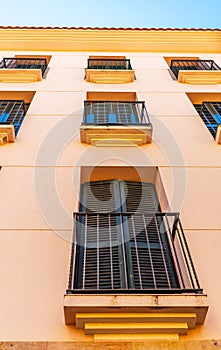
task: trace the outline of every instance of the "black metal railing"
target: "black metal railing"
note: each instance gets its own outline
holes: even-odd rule
[[[185,59],[187,60],[171,60],[171,63],[170,68],[173,72],[176,77],[177,79],[178,77],[180,69],[181,70],[220,70],[221,68],[212,60],[191,60]]]
[[[142,125],[144,126],[151,125],[150,121],[145,105],[145,101],[84,101],[84,111],[82,125]]]
[[[132,70],[130,59],[88,59],[87,68],[88,69],[105,69],[124,70]]]
[[[5,125],[14,124],[15,134],[17,136],[19,130],[24,119],[28,106],[24,101],[25,100],[0,100],[0,123],[1,125]]]
[[[0,63],[0,69],[41,69],[42,73],[42,77],[43,76],[47,67],[47,60],[43,58],[3,58],[3,59]]]
[[[202,293],[187,243],[179,217],[178,213],[90,213],[74,213],[74,224],[69,281],[67,294],[84,293],[136,293],[159,294]]]
[[[202,119],[204,123],[214,138],[216,137],[216,134],[218,126],[221,125],[221,102],[204,102],[201,104],[195,104],[194,106]]]

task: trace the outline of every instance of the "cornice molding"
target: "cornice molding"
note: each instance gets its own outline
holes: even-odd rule
[[[52,28],[0,28],[0,50],[15,51],[85,51],[120,52],[160,52],[211,53],[221,53],[221,30],[195,30],[185,29],[181,30],[175,29],[145,29],[141,30],[129,29],[100,29],[60,28],[56,29]]]

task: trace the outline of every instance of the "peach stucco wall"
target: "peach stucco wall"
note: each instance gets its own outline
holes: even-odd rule
[[[86,83],[84,79],[86,60],[94,52],[82,53],[52,53],[47,79],[37,83],[11,84],[1,83],[0,90],[27,90],[36,92],[15,143],[0,147],[0,191],[1,195],[0,208],[0,340],[47,340],[51,341],[82,340],[91,340],[90,336],[86,338],[81,330],[75,330],[73,326],[65,326],[63,312],[63,296],[67,287],[72,226],[72,212],[78,210],[79,190],[82,166],[128,166],[157,167],[172,211],[180,211],[183,224],[201,284],[207,294],[210,307],[205,324],[189,332],[185,339],[210,339],[221,338],[221,310],[220,301],[221,279],[219,268],[221,264],[221,223],[220,219],[221,177],[221,146],[217,145],[196,112],[185,92],[221,92],[221,85],[208,85],[196,86],[180,84],[171,78],[164,57],[168,54],[146,53],[121,53],[131,60],[137,78],[134,83],[118,85]],[[139,148],[115,147],[92,147],[79,143],[79,127],[82,119],[83,103],[87,91],[103,91],[137,91],[138,100],[145,100],[154,128],[153,143]],[[221,65],[221,55],[196,55],[202,58],[214,59]],[[1,57],[12,56],[23,52],[0,52]]]

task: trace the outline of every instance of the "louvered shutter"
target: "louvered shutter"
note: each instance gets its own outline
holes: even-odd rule
[[[142,183],[126,182],[124,185],[125,200],[124,209],[129,212],[140,213],[142,215],[134,215],[132,219],[128,219],[126,224],[125,231],[125,248],[127,255],[128,279],[130,288],[139,289],[148,289],[171,288],[177,287],[177,281],[174,267],[163,223],[160,217],[150,214],[161,211],[154,185],[150,183]]]
[[[126,182],[120,180],[86,183],[82,185],[80,211],[95,214],[79,218],[79,226],[77,238],[78,243],[77,252],[77,271],[75,277],[76,287],[81,289],[110,290],[126,288],[147,290],[152,289],[163,289],[179,287],[163,223],[160,217],[153,214],[160,211],[160,209],[154,185],[149,183]],[[126,213],[120,216],[97,215],[99,213],[109,213],[113,212]]]
[[[117,208],[117,203],[119,200],[119,196],[117,187],[118,185],[116,181],[103,181],[105,182],[84,183],[81,188],[81,197],[80,212],[95,213],[86,217],[80,215],[79,220],[77,234],[77,265],[75,279],[75,288],[101,290],[109,290],[126,288],[127,286],[125,271],[123,245],[122,247],[120,227],[118,220],[115,216],[103,215],[97,215],[97,213],[105,213],[116,212]]]

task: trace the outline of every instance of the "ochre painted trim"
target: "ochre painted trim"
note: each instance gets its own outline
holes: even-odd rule
[[[192,92],[190,93],[186,93],[187,97],[189,98],[193,105],[194,104],[201,104],[204,102],[221,102],[221,93],[211,92],[202,92],[196,93]]]
[[[137,101],[137,96],[136,92],[128,91],[123,91],[125,92],[119,91],[87,91],[86,98],[87,101]]]
[[[221,125],[219,125],[217,129],[215,140],[216,140],[217,144],[221,144]]]
[[[0,69],[0,82],[5,83],[26,83],[37,82],[42,80],[42,73],[41,69],[6,69],[2,68],[4,69]]]
[[[178,81],[181,83],[191,84],[198,85],[210,85],[221,84],[221,70],[179,70]]]
[[[2,145],[9,142],[15,142],[15,134],[14,125],[11,124],[9,125],[0,124],[0,145]]]
[[[0,50],[14,51],[18,50],[31,51],[89,51],[96,52],[96,51],[105,52],[166,52],[205,53],[221,53],[221,31],[217,30],[210,31],[210,30],[149,30],[115,29],[111,30],[105,29],[45,29],[29,29],[0,28]]]
[[[103,69],[86,69],[86,81],[88,82],[106,84],[121,84],[134,82],[134,70],[123,70]]]
[[[181,323],[186,322],[188,326],[188,329],[194,329],[196,326],[196,313],[137,313],[133,312],[127,313],[113,312],[115,313],[76,313],[76,328],[80,329],[84,329],[85,323],[134,323],[132,322],[141,323],[176,323],[180,322]]]
[[[134,126],[130,125],[126,126],[103,126],[101,125],[97,126],[80,126],[80,132],[81,142],[98,146],[131,146],[135,145],[139,146],[148,143],[152,143],[152,126]]]
[[[162,343],[166,341],[179,341],[179,335],[177,334],[94,334],[94,340],[95,342],[100,341],[104,342],[105,341],[111,341],[113,345],[113,341],[131,341],[129,342],[138,341],[144,341],[149,343],[151,340],[154,341],[161,341]],[[157,350],[156,346],[153,348]],[[119,349],[117,346],[116,350]]]
[[[133,322],[135,323],[85,323],[85,335],[104,334],[143,334],[172,334],[187,335],[188,327],[186,322],[180,323],[139,323]]]

